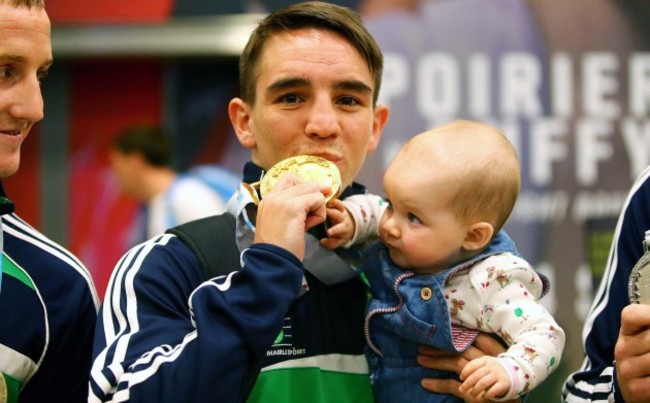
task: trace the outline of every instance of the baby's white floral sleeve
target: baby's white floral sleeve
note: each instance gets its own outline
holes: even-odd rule
[[[355,232],[351,240],[346,243],[343,247],[348,248],[354,244],[358,244],[366,242],[370,240],[378,238],[379,234],[379,226],[381,218],[388,204],[382,197],[371,194],[366,194],[362,195],[353,195],[342,200],[346,208],[351,215],[355,223]]]
[[[565,342],[565,334],[553,317],[537,299],[541,297],[543,285],[538,275],[526,261],[511,254],[502,254],[485,260],[470,270],[471,282],[482,303],[477,324],[485,331],[498,334],[509,346],[506,352],[498,356],[500,362],[510,375],[512,381],[510,391],[503,399],[507,400],[528,392],[546,379],[559,365]]]

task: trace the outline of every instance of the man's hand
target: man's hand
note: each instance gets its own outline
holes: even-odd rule
[[[325,197],[329,194],[330,190],[327,186],[322,186],[313,182],[304,182],[296,175],[289,173],[281,178],[274,187],[259,204],[256,219],[255,243],[270,243],[283,248],[294,254],[300,260],[304,259],[305,249],[305,239],[304,234],[306,230],[325,221],[326,217]]]
[[[424,346],[419,347],[418,363],[422,366],[427,368],[454,372],[460,374],[469,361],[486,355],[495,356],[507,350],[497,340],[486,334],[481,333],[472,345],[462,353],[454,353],[435,349],[430,347]],[[483,398],[475,399],[469,392],[461,393],[459,389],[461,383],[455,379],[440,379],[426,378],[421,381],[422,387],[431,392],[454,395],[465,400],[465,402],[486,402]],[[521,399],[515,399],[510,402],[519,402]]]
[[[621,313],[621,326],[614,352],[617,380],[621,393],[627,403],[650,402],[650,305],[642,304],[633,304],[624,308]]]

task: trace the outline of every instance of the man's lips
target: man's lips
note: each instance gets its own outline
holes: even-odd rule
[[[304,154],[311,155],[326,159],[330,161],[335,163],[341,159],[338,155],[330,153],[324,152],[313,152],[309,153]]]
[[[18,136],[21,134],[21,130],[19,129],[14,130],[8,129],[0,129],[0,134],[10,136]]]

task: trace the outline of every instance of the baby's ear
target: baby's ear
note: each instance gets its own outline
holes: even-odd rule
[[[464,249],[470,251],[476,251],[484,248],[488,244],[492,237],[494,229],[490,223],[486,222],[479,222],[471,225],[469,228],[464,241],[463,246]]]

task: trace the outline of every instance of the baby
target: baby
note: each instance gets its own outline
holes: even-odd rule
[[[512,240],[501,229],[513,209],[520,187],[520,170],[516,152],[507,139],[493,127],[472,121],[456,121],[413,137],[397,154],[388,167],[384,177],[384,188],[387,200],[372,195],[356,196],[334,203],[328,212],[332,225],[323,244],[329,248],[364,244],[363,271],[369,282],[372,297],[368,307],[365,325],[371,378],[377,402],[458,401],[456,397],[432,394],[419,387],[421,378],[448,378],[455,375],[421,368],[416,362],[417,346],[423,344],[451,351],[462,351],[469,347],[480,331],[496,334],[510,347],[497,357],[485,356],[469,362],[461,372],[461,391],[486,400],[509,400],[526,393],[541,383],[559,364],[566,336],[552,316],[538,301],[548,290],[548,281],[537,273],[518,253]],[[382,242],[369,243],[378,234]]]

